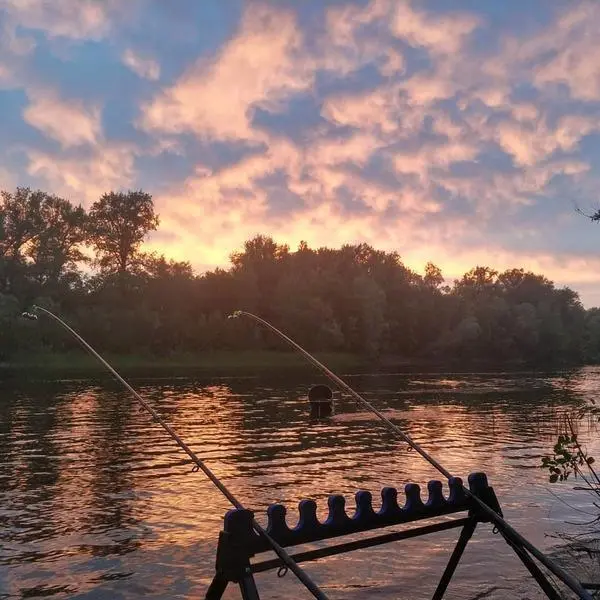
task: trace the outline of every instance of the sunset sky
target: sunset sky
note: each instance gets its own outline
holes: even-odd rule
[[[366,241],[379,249],[398,250],[406,264],[420,272],[428,260],[438,264],[449,281],[478,264],[503,269],[521,265],[579,291],[586,306],[600,305],[600,226],[575,213],[575,206],[592,213],[600,203],[600,2],[401,0],[271,0],[0,0],[0,190],[22,185],[38,187],[88,206],[105,191],[140,187],[153,194],[161,224],[148,246],[178,260],[189,260],[198,272],[228,263],[228,254],[259,232],[296,247],[302,239],[314,247]]]

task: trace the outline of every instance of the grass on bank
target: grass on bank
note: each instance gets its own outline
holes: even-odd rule
[[[298,352],[270,351],[260,351],[224,351],[174,354],[163,357],[139,354],[123,355],[106,354],[102,355],[118,372],[166,376],[170,374],[208,375],[213,374],[228,375],[260,373],[282,371],[300,371],[314,369]],[[105,367],[89,354],[82,350],[64,353],[39,353],[20,356],[0,364],[0,371],[17,374],[27,371],[28,376],[35,377],[36,373],[46,376],[53,374],[60,376],[72,374],[93,376],[97,374],[106,373]],[[347,353],[315,353],[316,358],[335,371],[356,370],[365,366],[365,359],[359,356]]]

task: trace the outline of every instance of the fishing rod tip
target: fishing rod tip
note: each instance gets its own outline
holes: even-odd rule
[[[237,318],[241,316],[242,315],[242,311],[241,310],[237,310],[232,313],[233,314],[228,315],[228,318],[231,319]]]

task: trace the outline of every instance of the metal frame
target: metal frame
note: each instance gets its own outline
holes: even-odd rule
[[[343,511],[343,498],[333,495],[329,500],[330,515],[323,524],[310,517],[316,514],[316,504],[300,506],[300,522],[293,530],[286,527],[285,520],[285,507],[276,504],[268,508],[269,526],[266,531],[284,546],[292,546],[410,522],[438,517],[452,513],[467,512],[467,516],[403,530],[384,533],[378,535],[297,553],[290,556],[294,562],[299,563],[447,530],[461,528],[460,534],[431,600],[442,600],[470,539],[479,523],[489,523],[491,519],[468,498],[453,496],[452,489],[457,489],[460,482],[450,482],[451,494],[448,500],[440,497],[440,482],[429,482],[430,498],[424,505],[420,500],[418,487],[411,483],[406,487],[407,503],[402,509],[395,503],[385,501],[395,494],[383,490],[384,503],[379,514],[370,509],[370,493],[367,497],[357,494],[357,511],[351,519]],[[226,515],[224,529],[219,536],[216,561],[216,573],[205,596],[205,600],[220,600],[230,582],[239,585],[243,600],[261,600],[253,575],[273,569],[286,569],[280,557],[253,563],[251,557],[269,550],[265,543],[252,529],[253,513],[245,509],[229,511]],[[550,600],[560,600],[560,595],[523,546],[508,533],[502,532],[504,538]],[[496,497],[484,474],[479,473],[469,476],[470,489],[501,515],[501,510]]]

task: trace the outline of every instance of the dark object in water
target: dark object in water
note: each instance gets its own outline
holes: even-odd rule
[[[311,417],[320,417],[331,416],[333,411],[333,391],[327,385],[319,384],[310,388],[308,395],[311,411]]]

